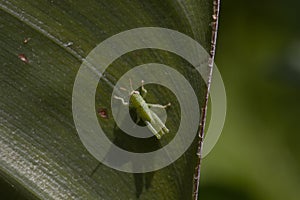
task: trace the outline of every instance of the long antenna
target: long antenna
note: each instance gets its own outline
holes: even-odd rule
[[[131,90],[134,91],[131,78],[129,78],[130,86]]]

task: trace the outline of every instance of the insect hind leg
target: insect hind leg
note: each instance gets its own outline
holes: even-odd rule
[[[161,137],[159,133],[158,135],[158,133],[154,128],[149,121],[145,121],[145,122],[147,126],[150,130],[157,138],[158,139],[162,138]]]
[[[154,121],[155,121],[155,123],[159,125],[159,129],[161,130],[162,134],[169,133],[169,130],[166,126],[154,112],[152,112],[152,116]]]

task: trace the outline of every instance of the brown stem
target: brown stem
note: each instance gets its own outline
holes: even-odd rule
[[[219,18],[220,4],[220,0],[213,0],[213,11],[212,20],[213,20],[211,24],[212,28],[211,46],[210,53],[210,57],[209,61],[208,66],[210,69],[207,84],[207,88],[205,98],[204,107],[202,107],[201,112],[202,110],[202,115],[200,123],[200,128],[198,133],[199,141],[197,152],[198,160],[197,167],[196,165],[194,176],[194,183],[193,200],[198,200],[199,192],[200,176],[201,164],[202,156],[203,142],[205,126],[207,111],[208,102],[211,83],[213,70],[216,46],[217,36]]]

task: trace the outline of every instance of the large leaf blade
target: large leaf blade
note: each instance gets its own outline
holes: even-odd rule
[[[149,175],[152,184],[142,182],[147,175],[139,174],[132,175],[116,171],[104,166],[100,166],[99,170],[91,176],[93,170],[98,163],[86,150],[79,140],[73,123],[71,107],[72,86],[78,69],[82,60],[99,42],[116,33],[132,28],[144,26],[159,26],[178,30],[195,38],[208,48],[210,39],[210,11],[211,5],[205,1],[198,2],[192,1],[184,3],[175,1],[150,1],[142,3],[138,1],[123,2],[115,1],[105,2],[99,1],[71,2],[41,1],[4,1],[0,2],[1,10],[1,49],[0,54],[2,62],[1,73],[1,135],[1,172],[12,182],[38,198],[51,199],[66,199],[71,198],[94,199],[132,199],[139,195],[141,199],[180,199],[187,198],[192,192],[193,169],[196,163],[196,141],[192,146],[189,151],[172,165]],[[163,52],[161,56],[154,54],[143,55],[140,62],[155,60],[179,66],[183,62]],[[198,86],[199,80],[191,80],[199,93],[204,94],[205,85]],[[124,58],[117,62],[131,68],[135,62]],[[29,61],[28,65],[18,58],[18,54],[25,54]],[[187,76],[196,77],[189,74],[188,68],[183,68]],[[27,44],[23,44],[24,38],[31,38]],[[141,189],[147,185],[151,185],[148,191]],[[118,72],[112,69],[111,75]],[[69,41],[74,44],[69,46]]]

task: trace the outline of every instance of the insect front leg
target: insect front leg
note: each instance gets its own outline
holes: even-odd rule
[[[123,105],[128,105],[130,104],[123,99],[123,98],[116,96],[114,96],[114,98],[120,100],[121,101]]]

